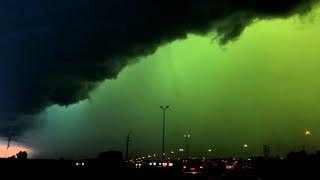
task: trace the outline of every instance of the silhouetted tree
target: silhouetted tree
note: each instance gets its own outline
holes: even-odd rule
[[[8,159],[12,159],[10,160],[16,159],[16,156],[14,155],[13,156],[6,158]]]
[[[16,154],[18,160],[26,160],[27,158],[27,152],[25,151],[22,152],[21,150],[20,152]]]

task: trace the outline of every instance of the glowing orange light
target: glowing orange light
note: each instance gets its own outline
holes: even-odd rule
[[[305,134],[307,136],[311,136],[312,135],[311,131],[307,131],[309,130],[305,131],[304,135]]]
[[[0,156],[1,158],[5,158],[9,157],[14,156],[19,152],[22,151],[26,151],[28,153],[28,157],[34,153],[34,151],[30,148],[22,146],[16,145],[14,145],[10,146],[7,150],[7,146],[2,144],[0,144]]]

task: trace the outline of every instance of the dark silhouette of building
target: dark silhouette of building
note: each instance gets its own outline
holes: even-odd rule
[[[122,152],[116,151],[107,151],[109,152],[105,152],[98,154],[98,160],[103,160],[113,162],[121,162],[122,160]]]
[[[101,166],[102,165],[109,168],[120,168],[122,165],[122,152],[116,151],[107,151],[109,152],[105,152],[98,154],[97,161],[97,165]]]
[[[263,152],[264,158],[270,158],[270,145],[263,145]]]

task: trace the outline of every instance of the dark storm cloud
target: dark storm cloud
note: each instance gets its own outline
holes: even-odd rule
[[[161,45],[180,38],[185,38],[188,33],[205,34],[211,31],[216,31],[218,41],[223,44],[238,37],[248,24],[257,19],[265,19],[277,17],[284,18],[296,14],[302,14],[309,11],[312,6],[317,0],[186,0],[161,0],[157,1],[143,0],[55,0],[39,1],[33,0],[25,1],[13,0],[0,1],[0,81],[1,85],[0,94],[0,124],[1,134],[6,136],[10,134],[18,135],[28,127],[33,127],[27,122],[18,120],[28,115],[38,113],[51,104],[68,105],[88,97],[88,93],[102,80],[116,77],[120,70],[130,63],[130,59],[140,56],[151,54]]]

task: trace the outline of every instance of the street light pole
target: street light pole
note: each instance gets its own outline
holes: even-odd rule
[[[211,153],[213,149],[209,147],[208,150],[208,154],[207,159],[211,160],[209,159],[213,158],[211,157]]]
[[[185,143],[186,148],[185,146],[186,150],[186,159],[190,158],[189,157],[189,140],[191,136],[190,134],[185,134],[184,136],[186,145]]]
[[[164,152],[165,146],[165,121],[166,109],[170,108],[169,107],[168,104],[166,107],[162,106],[159,107],[163,110],[163,127],[162,131],[163,129],[162,136],[163,134],[162,139],[162,161],[166,160],[165,159],[165,150]]]
[[[247,157],[244,158],[249,158],[250,156],[248,150],[248,146],[249,148],[248,144],[243,144],[242,148],[243,146],[245,156],[249,156]]]
[[[129,161],[129,146],[130,138],[130,134],[128,133],[126,141],[126,160]]]
[[[308,130],[306,130],[304,134],[306,137],[306,138],[305,142],[303,146],[303,150],[307,152],[308,151],[308,147],[306,146],[309,146],[309,150],[310,150],[310,146],[308,138],[309,140],[312,135],[312,132]]]

